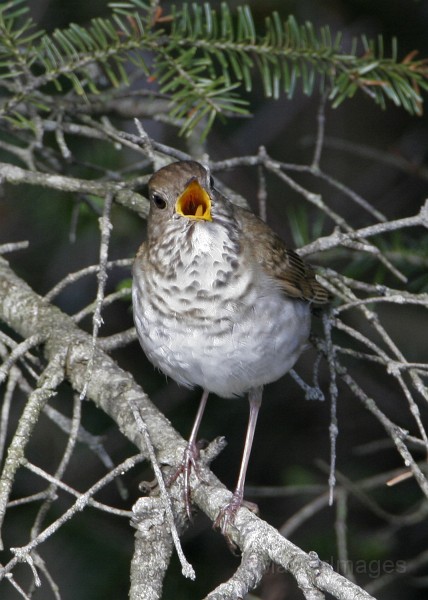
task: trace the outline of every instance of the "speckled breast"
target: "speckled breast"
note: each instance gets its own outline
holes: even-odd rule
[[[257,265],[248,265],[236,245],[231,244],[230,237],[222,227],[199,227],[196,222],[187,243],[179,245],[168,243],[168,236],[163,241],[163,248],[159,247],[147,253],[144,261],[137,261],[134,266],[133,301],[135,322],[143,349],[153,364],[179,383],[190,387],[198,385],[221,396],[230,397],[243,394],[252,388],[278,379],[294,365],[309,335],[310,321],[309,305],[302,301],[288,299]]]

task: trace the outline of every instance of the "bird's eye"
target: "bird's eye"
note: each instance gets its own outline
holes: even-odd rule
[[[152,196],[152,200],[156,207],[160,209],[165,209],[167,205],[166,200],[160,195],[156,193],[155,192]]]
[[[213,189],[215,185],[214,178],[211,176],[210,175],[209,182],[210,188]]]

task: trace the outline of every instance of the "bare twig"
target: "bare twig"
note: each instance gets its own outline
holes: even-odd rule
[[[107,194],[113,194],[116,202],[135,211],[142,217],[147,217],[148,211],[148,202],[141,196],[126,188],[126,185],[113,182],[103,182],[86,180],[69,177],[61,175],[54,175],[33,171],[26,170],[16,166],[5,163],[0,163],[0,178],[11,184],[26,184],[39,186],[68,192],[93,194],[100,197],[106,197]]]
[[[143,434],[152,465],[160,491],[160,495],[163,507],[176,551],[182,566],[182,572],[184,576],[194,580],[196,576],[193,567],[187,560],[182,549],[175,521],[170,498],[167,491],[160,466],[158,462],[148,429],[141,415],[135,400],[131,398],[130,403],[130,407],[135,418],[136,423],[140,430]]]
[[[60,352],[48,365],[39,380],[37,389],[31,394],[21,417],[13,439],[8,449],[7,457],[5,462],[0,480],[0,526],[3,522],[7,504],[17,469],[21,466],[24,456],[25,447],[36,424],[40,413],[48,400],[56,393],[56,389],[63,379],[63,368],[65,356],[64,352]]]
[[[88,489],[85,493],[80,495],[76,501],[68,510],[26,545],[19,548],[10,548],[15,555],[3,568],[0,568],[0,579],[9,573],[18,562],[27,562],[31,567],[31,555],[32,551],[53,534],[74,515],[84,509],[90,502],[95,493],[111,481],[117,476],[132,468],[144,459],[143,455],[139,454],[125,460],[123,462]]]

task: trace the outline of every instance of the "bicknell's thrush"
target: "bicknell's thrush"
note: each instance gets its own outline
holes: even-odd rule
[[[249,211],[234,205],[215,188],[209,173],[201,164],[193,161],[181,161],[170,164],[153,174],[149,182],[150,212],[148,222],[148,238],[139,249],[133,267],[133,307],[135,324],[141,346],[152,363],[180,384],[188,387],[201,386],[204,390],[180,471],[184,476],[186,508],[190,516],[190,494],[189,479],[191,467],[195,466],[198,453],[196,445],[197,434],[209,393],[230,399],[248,393],[250,412],[241,466],[237,483],[231,502],[222,510],[216,522],[224,533],[242,503],[245,477],[264,385],[278,379],[293,367],[308,339],[310,328],[311,304],[322,304],[328,301],[328,294],[317,280],[313,270],[294,251],[287,249],[281,239],[262,221]]]

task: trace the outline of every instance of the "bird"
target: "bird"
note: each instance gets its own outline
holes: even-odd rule
[[[239,475],[231,500],[222,508],[215,522],[225,536],[228,527],[233,524],[237,512],[244,502],[244,485],[264,386],[279,379],[292,368],[307,344],[311,325],[311,307],[329,303],[329,294],[317,279],[314,269],[300,258],[296,252],[288,248],[267,224],[250,211],[233,203],[218,190],[208,168],[193,160],[173,162],[157,170],[149,179],[148,192],[150,205],[146,240],[138,250],[133,265],[132,297],[134,321],[139,341],[147,357],[158,369],[181,385],[190,388],[201,387],[203,392],[181,465],[174,478],[183,473],[187,515],[191,516],[190,501],[190,475],[192,468],[197,471],[198,448],[197,435],[209,394],[231,399],[249,395],[249,416]]]

